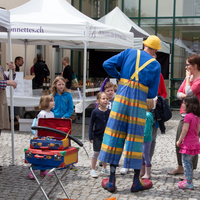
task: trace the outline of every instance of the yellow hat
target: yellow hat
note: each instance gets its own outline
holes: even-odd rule
[[[146,39],[148,40],[143,41],[143,44],[153,49],[160,50],[161,48],[161,44],[160,46],[161,41],[160,40],[157,36],[153,35],[151,35]]]

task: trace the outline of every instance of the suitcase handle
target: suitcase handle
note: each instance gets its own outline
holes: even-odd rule
[[[31,129],[36,130],[43,130],[56,133],[62,135],[62,136],[66,136],[67,134],[67,133],[64,132],[59,130],[47,127],[41,126],[32,126]],[[68,138],[72,140],[78,144],[79,146],[83,147],[83,143],[79,140],[71,135],[70,136],[68,133]]]
[[[44,159],[44,156],[35,155],[34,157],[38,159]]]
[[[45,147],[40,147],[40,149],[50,149],[50,147],[48,146],[43,146]]]

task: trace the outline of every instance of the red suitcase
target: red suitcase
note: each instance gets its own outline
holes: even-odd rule
[[[65,136],[55,133],[49,131],[43,130],[38,130],[37,135],[37,136],[30,140],[30,148],[37,149],[56,150],[62,150],[67,148],[68,146],[69,148],[69,140],[67,137],[67,135],[71,133],[72,124],[71,119],[50,118],[49,118],[40,118],[38,121],[38,126],[42,126],[56,129],[64,132],[68,134]]]
[[[35,165],[47,166],[54,167],[62,167],[62,168],[67,166],[78,162],[78,148],[72,147],[68,147],[67,149],[63,150],[46,150],[38,149],[26,148],[24,149],[25,155],[25,163],[29,163]]]

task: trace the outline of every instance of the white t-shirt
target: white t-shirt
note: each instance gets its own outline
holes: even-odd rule
[[[41,118],[54,118],[54,113],[50,111],[51,112],[44,111],[46,110],[41,110],[37,116],[36,127],[38,124],[38,119]]]

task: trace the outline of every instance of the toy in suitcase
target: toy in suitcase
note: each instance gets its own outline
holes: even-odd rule
[[[38,122],[38,126],[41,126],[48,127],[62,131],[66,133],[66,135],[61,135],[57,133],[44,130],[38,130],[37,132],[37,136],[30,140],[30,148],[35,149],[58,150],[62,150],[68,148],[70,143],[69,141],[68,134],[72,134],[71,133],[72,124],[71,119],[50,118],[39,118]]]

